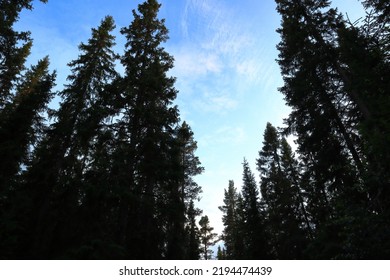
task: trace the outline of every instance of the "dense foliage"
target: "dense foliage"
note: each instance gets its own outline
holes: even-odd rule
[[[244,163],[243,189],[238,195],[230,181],[222,208],[225,228],[223,235],[226,248],[226,258],[239,259],[252,251],[244,245],[245,252],[236,252],[234,244],[240,241],[235,229],[244,230],[239,236],[264,237],[260,247],[263,252],[262,256],[278,259],[388,259],[390,255],[390,243],[388,237],[390,233],[390,154],[389,150],[390,142],[390,81],[388,1],[363,1],[367,14],[366,18],[355,24],[350,23],[335,9],[330,7],[330,1],[313,1],[276,0],[277,10],[283,19],[279,30],[281,40],[277,47],[279,51],[278,61],[285,84],[279,89],[292,111],[285,121],[286,126],[278,130],[268,123],[264,135],[263,145],[257,161],[257,168],[260,173],[260,196],[254,191],[250,192],[251,200],[257,201],[260,218],[256,225],[263,229],[261,235],[246,227],[248,223],[241,217],[253,212],[252,204],[242,203],[240,197],[248,197],[250,189],[254,183],[248,178],[248,164]],[[295,156],[285,137],[290,135],[294,136],[297,147]]]
[[[201,211],[194,206],[201,190],[193,178],[204,171],[196,154],[197,145],[189,124],[180,121],[178,108],[172,104],[178,92],[174,87],[175,79],[167,74],[173,66],[173,58],[161,46],[168,38],[168,31],[158,13],[160,6],[156,0],[148,0],[138,6],[138,11],[133,10],[133,22],[120,30],[126,39],[124,54],[119,55],[113,51],[115,37],[111,34],[115,27],[114,19],[108,15],[97,28],[92,28],[92,34],[88,42],[79,44],[80,56],[68,64],[71,69],[67,84],[59,93],[61,100],[58,110],[48,109],[47,105],[53,96],[55,73],[48,72],[49,60],[45,57],[29,70],[23,67],[32,44],[28,32],[15,32],[12,28],[22,8],[32,9],[30,1],[1,1],[0,58],[0,169],[0,257],[10,259],[85,259],[200,259],[200,235],[196,220]],[[125,70],[123,75],[118,74],[115,67],[120,62]]]
[[[56,72],[49,72],[49,57],[44,57],[30,67],[25,66],[32,44],[29,32],[19,32],[12,29],[23,9],[32,9],[32,0],[0,0],[0,259],[214,259],[212,248],[218,240],[224,241],[217,253],[218,259],[388,259],[390,254],[390,79],[389,2],[380,0],[361,1],[367,13],[365,18],[353,24],[325,0],[276,0],[277,10],[281,17],[279,52],[278,60],[284,84],[279,90],[292,111],[279,130],[267,122],[256,164],[260,177],[258,182],[248,163],[244,158],[242,187],[238,190],[230,180],[220,207],[224,228],[220,238],[214,232],[209,220],[195,204],[202,190],[193,178],[204,170],[196,154],[197,144],[190,126],[180,119],[180,113],[174,102],[178,92],[174,86],[176,78],[169,76],[174,59],[162,46],[169,39],[164,20],[157,17],[161,5],[155,0],[147,0],[132,12],[132,23],[120,30],[126,41],[123,54],[115,53],[114,18],[106,16],[97,28],[92,28],[90,40],[79,45],[80,55],[68,64],[71,70],[67,84],[55,93]],[[54,110],[47,105],[56,95],[61,101]],[[292,135],[296,145],[295,152],[286,140]],[[123,73],[116,71],[120,63]]]

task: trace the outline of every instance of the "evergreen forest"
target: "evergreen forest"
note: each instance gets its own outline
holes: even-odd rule
[[[30,67],[26,62],[31,53],[33,40],[29,31],[17,31],[14,27],[23,10],[33,10],[34,0],[0,0],[0,259],[215,259],[212,247],[220,240],[217,259],[390,259],[390,2],[385,0],[361,0],[367,15],[358,22],[352,22],[325,0],[274,0],[282,23],[277,31],[281,39],[276,47],[283,85],[278,89],[291,111],[281,128],[267,123],[256,160],[257,174],[253,173],[247,160],[243,160],[242,182],[239,188],[230,180],[218,203],[224,228],[222,234],[215,233],[208,217],[197,205],[201,197],[202,189],[195,177],[205,172],[197,153],[197,142],[190,126],[181,116],[175,100],[179,93],[169,72],[174,66],[174,57],[163,48],[170,36],[164,21],[159,15],[161,4],[156,0],[146,0],[133,10],[131,22],[119,30],[126,42],[122,54],[115,52],[116,39],[113,33],[116,25],[113,17],[107,16],[91,31],[89,39],[78,46],[79,55],[67,64],[71,71],[60,91],[56,89],[56,71],[49,71],[50,57],[43,57]],[[54,98],[61,100],[57,107],[49,106]],[[294,148],[287,142],[288,137],[294,137]]]

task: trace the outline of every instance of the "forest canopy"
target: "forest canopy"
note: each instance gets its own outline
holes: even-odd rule
[[[33,9],[33,0],[0,0],[0,259],[209,259],[215,257],[212,248],[219,239],[223,242],[216,256],[220,259],[388,259],[390,255],[390,118],[389,2],[381,0],[361,1],[366,13],[365,18],[353,23],[325,0],[313,1],[276,0],[277,11],[281,17],[277,60],[284,84],[278,89],[291,111],[281,128],[267,123],[255,162],[258,175],[252,172],[249,162],[244,157],[241,187],[237,188],[232,179],[221,196],[220,207],[224,229],[220,236],[215,233],[209,219],[197,206],[202,190],[194,178],[205,171],[197,154],[197,142],[189,123],[183,120],[175,101],[179,92],[175,87],[176,78],[169,75],[174,66],[174,58],[164,47],[170,36],[164,20],[159,15],[161,4],[155,0],[146,0],[133,10],[131,22],[119,30],[125,42],[123,53],[115,52],[117,38],[112,34],[116,26],[113,16],[105,16],[98,26],[91,29],[89,39],[78,46],[79,55],[67,63],[70,71],[66,84],[56,91],[56,71],[50,71],[50,57],[43,57],[30,67],[25,65],[32,51],[33,39],[29,31],[17,31],[14,27],[22,11]],[[58,106],[52,109],[49,104],[55,97],[60,99]],[[294,136],[296,148],[292,148],[286,138]]]

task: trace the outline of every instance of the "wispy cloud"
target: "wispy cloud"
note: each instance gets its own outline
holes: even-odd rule
[[[184,78],[188,79],[189,77],[192,78],[212,73],[220,73],[223,67],[223,63],[217,55],[212,53],[202,52],[195,49],[189,51],[191,47],[188,47],[188,49],[182,49],[177,53],[175,55],[175,67],[173,71],[175,75],[179,75]]]
[[[242,144],[246,139],[246,134],[244,129],[239,126],[225,125],[216,129],[214,132],[204,135],[199,139],[198,144],[204,147],[206,146],[211,147],[217,145],[235,145]]]
[[[194,106],[197,110],[209,113],[215,113],[221,115],[225,115],[231,110],[236,108],[238,104],[237,100],[229,96],[229,94],[222,94],[218,95],[212,94],[207,94],[207,93],[202,95],[202,98],[196,100],[195,99]]]
[[[195,99],[191,102],[197,111],[223,115],[236,109],[239,105],[243,93],[248,92],[248,88],[254,85],[261,86],[274,87],[273,70],[269,64],[274,62],[270,55],[264,53],[264,46],[258,42],[258,38],[253,37],[253,33],[248,27],[248,19],[237,16],[235,11],[222,0],[187,0],[181,20],[181,31],[184,38],[184,43],[178,46],[173,46],[172,53],[175,58],[175,67],[172,72],[178,79],[177,86],[181,93],[185,91],[186,98]]]
[[[238,19],[234,17],[234,12],[228,9],[224,2],[220,0],[187,0],[185,11],[184,11],[181,23],[183,33],[187,39],[196,44],[205,51],[212,51],[224,55],[230,55],[235,54],[244,48],[251,44],[251,38],[242,30],[242,26]]]

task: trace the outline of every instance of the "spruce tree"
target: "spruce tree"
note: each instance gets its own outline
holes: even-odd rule
[[[10,179],[20,171],[21,164],[28,164],[29,155],[31,154],[31,147],[34,147],[42,134],[44,123],[44,119],[42,115],[47,109],[47,105],[53,96],[52,89],[54,85],[55,73],[50,74],[48,70],[49,62],[47,57],[39,61],[37,65],[26,71],[19,85],[15,89],[16,95],[11,105],[2,111],[3,117],[0,124],[0,156],[2,159],[0,165],[1,174],[0,177],[0,190],[6,189]]]
[[[385,23],[389,23],[390,21],[390,5],[388,1],[384,0],[365,0],[361,2],[365,5],[366,8],[372,8],[378,18],[380,22]]]
[[[254,175],[250,169],[248,162],[244,158],[243,167],[243,184],[241,192],[242,196],[243,217],[242,224],[243,233],[245,258],[248,259],[267,259],[268,255],[267,244],[263,223],[263,219],[260,207],[259,193],[256,181]]]
[[[27,155],[28,145],[34,145],[33,140],[39,137],[34,133],[38,133],[37,128],[43,121],[37,121],[38,116],[44,109],[51,97],[50,89],[38,89],[47,77],[53,87],[54,83],[54,73],[50,79],[46,76],[48,64],[48,58],[39,61],[37,65],[27,69],[25,62],[30,52],[32,44],[29,31],[25,31],[19,32],[14,30],[14,24],[18,21],[20,12],[24,9],[32,10],[31,0],[24,1],[1,1],[0,6],[0,141],[1,149],[0,153],[2,160],[0,167],[0,195],[7,188],[8,180],[19,171],[20,164]],[[25,121],[16,129],[14,121],[19,121],[19,119]],[[35,129],[29,129],[31,125],[35,125]],[[26,116],[20,115],[26,112]],[[28,90],[33,93],[27,94]],[[28,101],[32,102],[29,106]]]
[[[284,86],[280,89],[292,111],[286,122],[288,126],[284,133],[293,133],[298,137],[297,141],[301,164],[301,187],[307,198],[307,211],[314,229],[315,241],[310,245],[311,255],[320,258],[340,257],[345,258],[372,258],[371,248],[362,249],[358,244],[364,243],[353,232],[360,231],[373,240],[383,240],[376,232],[388,232],[388,222],[381,222],[388,218],[388,162],[389,154],[387,146],[389,132],[388,121],[388,79],[383,78],[389,74],[387,28],[386,18],[382,12],[388,8],[379,1],[364,1],[366,6],[374,7],[375,17],[369,12],[364,24],[359,28],[346,22],[336,9],[331,9],[329,1],[309,1],[301,2],[279,0],[277,4],[277,10],[282,16],[282,26],[279,30],[282,40],[278,47],[280,52],[279,61],[284,79]],[[366,229],[371,228],[369,221],[383,225],[382,229],[372,232]],[[380,254],[385,255],[386,250],[383,246]]]
[[[168,76],[168,72],[173,66],[173,57],[168,54],[161,45],[168,39],[168,31],[164,24],[164,20],[157,17],[160,5],[156,0],[148,0],[138,6],[138,12],[133,11],[134,19],[128,27],[122,28],[121,33],[126,37],[125,54],[120,58],[125,70],[125,75],[121,82],[121,99],[119,103],[122,114],[118,124],[119,128],[118,141],[118,155],[122,163],[118,166],[120,175],[117,179],[118,187],[122,192],[119,207],[119,225],[117,236],[119,243],[133,253],[132,257],[141,259],[150,258],[154,259],[161,258],[167,254],[165,244],[169,234],[166,229],[171,227],[172,220],[167,212],[170,206],[176,207],[180,200],[180,194],[177,183],[181,175],[172,173],[175,151],[174,130],[178,120],[178,110],[172,103],[176,97],[177,91],[174,87],[175,78]],[[183,213],[183,208],[179,213]]]
[[[389,92],[390,84],[389,79],[385,78],[390,74],[389,52],[390,48],[389,33],[390,29],[389,22],[389,4],[385,1],[363,1],[366,11],[366,16],[360,25],[349,23],[345,28],[341,28],[338,33],[340,60],[347,70],[351,85],[345,90],[358,92],[371,114],[369,119],[359,118],[359,114],[349,115],[350,120],[354,121],[362,141],[362,150],[365,156],[365,172],[361,175],[362,185],[362,194],[369,199],[365,206],[349,210],[347,214],[360,222],[349,224],[347,238],[347,255],[359,258],[386,258],[390,249],[390,245],[382,236],[389,231],[390,225],[387,221],[390,215],[389,192],[390,173],[388,172],[389,168],[390,151],[388,143],[390,142],[390,133],[388,108],[390,104]],[[373,245],[379,243],[383,245],[379,248]],[[353,234],[360,231],[359,235]],[[359,238],[363,235],[367,237]]]
[[[185,245],[184,243],[185,249],[185,259],[190,260],[196,260],[200,259],[200,252],[201,254],[200,245],[200,233],[196,223],[196,217],[200,215],[200,211],[194,207],[194,202],[191,200],[188,207],[187,214],[187,218],[186,233],[187,241]]]
[[[226,260],[226,252],[225,248],[221,248],[221,246],[218,246],[217,253],[217,259],[220,260]]]
[[[30,33],[27,31],[18,32],[13,29],[14,24],[18,21],[20,12],[24,9],[32,10],[32,3],[31,5],[32,0],[19,0],[15,1],[7,0],[0,1],[0,112],[8,104],[12,103],[14,92],[14,88],[25,69],[25,62],[30,52],[32,44],[30,37]],[[46,3],[48,0],[42,0],[40,1]]]
[[[313,229],[311,224],[309,215],[306,208],[307,199],[301,187],[301,182],[300,165],[296,159],[291,147],[287,141],[286,138],[282,137],[280,145],[280,151],[281,169],[284,176],[288,181],[290,185],[290,189],[289,193],[291,196],[296,217],[300,223],[300,226],[304,229],[305,233],[302,237],[308,237],[309,239],[313,237]]]
[[[224,242],[225,258],[228,259],[243,259],[245,254],[246,254],[244,246],[243,235],[243,218],[240,214],[240,206],[242,209],[242,202],[239,206],[239,197],[241,197],[237,190],[234,186],[234,182],[230,179],[228,189],[224,191],[224,205],[219,207],[223,214],[222,216],[222,220],[224,227],[221,238]]]
[[[29,68],[25,66],[25,62],[30,52],[32,42],[29,31],[14,31],[14,24],[18,21],[20,12],[24,9],[32,10],[31,0],[27,1],[0,1],[0,147],[0,229],[0,249],[2,257],[14,258],[22,247],[20,240],[24,229],[23,221],[26,217],[18,210],[28,208],[29,196],[20,193],[21,174],[31,159],[31,155],[45,128],[45,121],[44,114],[47,109],[47,104],[53,96],[52,89],[54,85],[55,73],[50,74],[48,69],[49,63],[48,57],[43,59]]]
[[[200,246],[201,250],[202,259],[207,260],[212,259],[213,255],[213,250],[209,248],[214,245],[217,241],[215,240],[217,236],[217,234],[213,232],[214,228],[210,226],[210,222],[208,216],[206,215],[202,216],[199,222],[200,227],[199,231],[200,235],[201,247]]]
[[[175,128],[173,141],[174,145],[171,151],[172,156],[171,171],[168,173],[170,182],[169,189],[166,190],[169,195],[169,200],[165,201],[165,205],[160,206],[167,213],[167,230],[166,235],[168,240],[166,256],[169,259],[181,259],[185,257],[185,245],[186,235],[185,228],[186,214],[189,210],[189,203],[199,199],[199,195],[201,191],[201,187],[194,181],[194,176],[201,174],[205,170],[201,167],[199,158],[194,154],[197,148],[197,144],[193,137],[193,133],[189,125],[185,122]]]
[[[2,119],[0,126],[0,155],[1,159],[0,166],[1,173],[0,178],[0,248],[2,257],[11,258],[18,258],[20,253],[26,249],[20,242],[22,235],[26,234],[24,221],[28,218],[28,212],[25,212],[28,208],[30,201],[29,195],[23,191],[22,187],[23,181],[20,174],[25,166],[29,164],[31,155],[35,146],[39,141],[45,127],[45,120],[42,114],[46,112],[48,102],[53,97],[52,88],[54,86],[55,74],[49,72],[48,68],[49,62],[47,57],[38,62],[37,66],[32,66],[24,75],[23,80],[16,88],[16,95],[11,106],[4,110],[7,111],[6,118]]]
[[[108,84],[117,76],[114,67],[115,54],[111,50],[114,38],[110,33],[115,28],[112,17],[105,17],[98,29],[92,29],[92,36],[87,45],[83,43],[79,46],[81,53],[79,58],[71,62],[72,73],[68,78],[69,83],[61,93],[62,101],[58,110],[54,114],[56,120],[39,146],[29,167],[26,174],[26,189],[30,192],[33,199],[33,204],[38,206],[32,211],[31,226],[32,243],[30,250],[32,258],[64,257],[69,251],[82,244],[79,230],[83,222],[78,223],[79,211],[86,191],[83,185],[84,180],[83,176],[90,166],[92,146],[96,138],[97,132],[103,120],[107,115],[104,110]]]
[[[302,229],[304,220],[302,216],[304,203],[300,194],[299,188],[291,177],[291,167],[292,159],[291,150],[288,144],[285,140],[281,140],[277,131],[270,123],[268,123],[264,134],[264,138],[263,147],[259,154],[257,165],[261,175],[261,184],[260,186],[267,220],[266,227],[269,239],[271,253],[273,258],[282,259],[299,259],[303,257],[303,252],[305,248],[305,235]]]
[[[381,12],[389,11],[389,5],[376,1],[364,1],[365,5],[371,8],[361,25],[357,26],[350,24],[339,30],[338,36],[340,59],[347,69],[351,85],[345,88],[348,92],[357,91],[371,113],[369,119],[359,118],[359,113],[349,114],[350,123],[354,121],[362,140],[362,150],[365,155],[365,171],[362,175],[370,200],[370,207],[383,214],[390,207],[388,203],[390,194],[387,190],[389,189],[389,167],[390,150],[388,146],[390,139],[390,133],[388,108],[390,104],[389,92],[390,82],[386,77],[390,74],[390,65],[389,58],[390,44],[389,37],[390,33],[389,18],[382,17]]]

